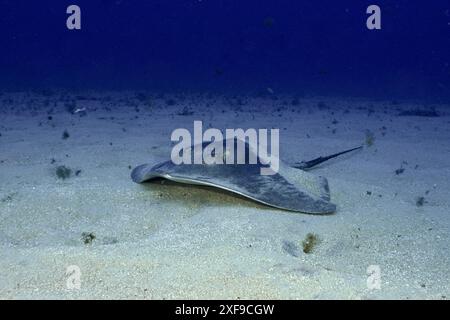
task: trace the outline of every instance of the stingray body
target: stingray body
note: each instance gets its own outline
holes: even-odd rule
[[[257,163],[251,164],[247,162],[243,164],[184,164],[176,165],[171,160],[155,164],[146,164],[136,167],[131,174],[132,180],[137,183],[142,183],[158,178],[162,178],[181,183],[214,187],[232,192],[266,205],[286,210],[312,214],[329,214],[335,212],[337,206],[330,202],[330,192],[327,179],[302,170],[324,161],[322,157],[309,162],[301,162],[297,166],[291,167],[280,160],[278,173],[270,175],[261,175],[261,167],[267,167],[254,150],[246,141],[245,143],[246,160],[250,153],[254,153],[258,159]],[[191,146],[191,152],[195,146]]]

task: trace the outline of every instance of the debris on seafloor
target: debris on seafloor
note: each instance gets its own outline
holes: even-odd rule
[[[69,138],[70,136],[70,135],[67,130],[64,130],[63,134],[62,135],[62,139],[65,140]]]
[[[369,147],[373,146],[375,139],[375,137],[373,132],[367,129],[365,132],[365,142],[368,147]]]
[[[186,106],[182,109],[183,110],[179,112],[178,115],[183,116],[189,116],[194,114],[194,112],[187,107]]]
[[[406,110],[399,113],[398,116],[408,116],[427,117],[438,117],[440,116],[434,108],[428,110],[424,109],[416,109]]]
[[[96,240],[96,236],[91,232],[84,232],[81,234],[81,238],[83,242],[83,243],[87,245],[92,243],[95,238]]]
[[[416,205],[417,207],[421,207],[426,203],[428,202],[426,201],[425,197],[421,196],[419,197],[417,197],[416,200]]]
[[[176,101],[173,99],[167,99],[166,101],[166,105],[171,106],[172,106],[176,105]]]
[[[12,192],[14,193],[11,193],[1,198],[0,197],[0,202],[4,203],[7,202],[11,202],[18,193],[16,192]]]
[[[315,248],[320,241],[319,236],[313,233],[308,233],[302,243],[303,248],[303,252],[307,254],[311,253]]]
[[[69,168],[63,165],[56,167],[56,176],[60,179],[64,180],[70,178],[72,174],[72,169]]]

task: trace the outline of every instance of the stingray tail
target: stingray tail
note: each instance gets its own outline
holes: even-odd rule
[[[358,150],[363,148],[363,146],[359,146],[359,147],[354,148],[343,151],[338,153],[323,157],[319,157],[315,159],[308,161],[303,161],[292,166],[293,167],[295,168],[304,170],[309,169],[318,165],[326,161],[339,156],[353,151]]]

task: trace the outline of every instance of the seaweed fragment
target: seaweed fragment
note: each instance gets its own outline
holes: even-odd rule
[[[69,138],[70,136],[70,135],[67,130],[64,130],[64,131],[62,135],[62,139],[64,140]]]
[[[95,238],[96,240],[96,237],[94,233],[90,232],[84,232],[81,234],[81,238],[84,244],[88,245],[92,243]]]
[[[416,206],[418,207],[422,207],[426,202],[425,197],[421,196],[419,197],[417,197],[416,200]]]
[[[316,246],[320,241],[319,237],[316,234],[312,233],[308,233],[302,243],[303,251],[304,253],[308,254],[312,252]]]
[[[70,178],[72,174],[72,169],[69,168],[63,165],[56,167],[56,174],[58,178],[64,180]]]

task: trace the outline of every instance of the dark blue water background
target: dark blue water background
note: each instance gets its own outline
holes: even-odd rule
[[[3,90],[47,89],[52,88],[114,90],[128,89],[173,91],[256,93],[270,88],[275,92],[303,95],[359,96],[377,99],[419,99],[425,101],[450,102],[450,2],[438,0],[428,1],[385,1],[217,0],[162,0],[134,1],[130,0],[48,1],[0,0],[0,84]],[[82,31],[69,31],[66,27],[66,7],[71,4],[80,5],[82,12]],[[382,8],[382,30],[371,31],[366,28],[366,7],[375,3]]]

